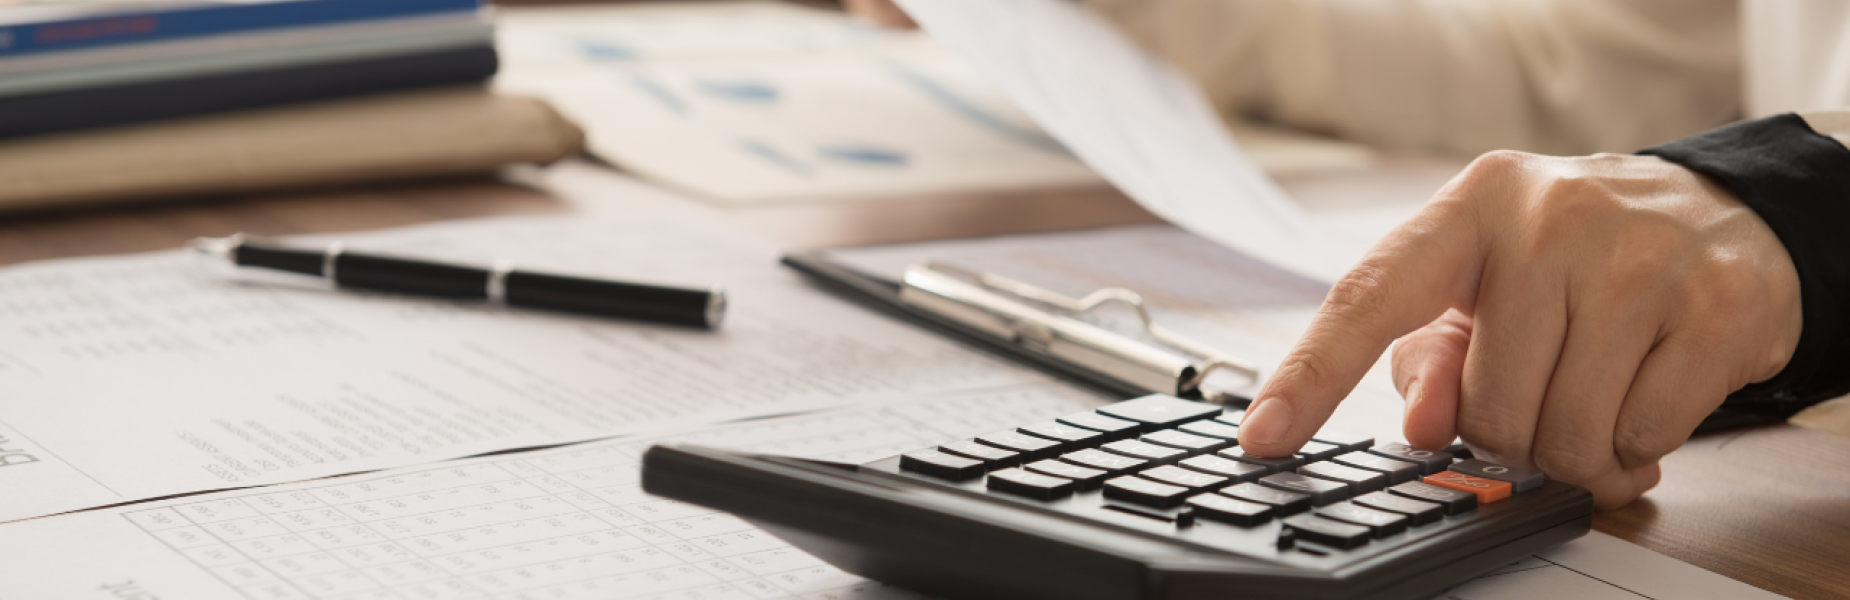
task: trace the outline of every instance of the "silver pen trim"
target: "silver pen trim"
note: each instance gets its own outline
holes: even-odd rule
[[[486,281],[485,294],[488,302],[501,305],[507,305],[507,289],[506,285],[509,274],[515,269],[512,260],[495,260],[490,269]]]
[[[341,242],[336,241],[329,244],[324,254],[322,262],[322,276],[327,280],[329,284],[338,287],[339,285],[336,278],[337,272],[337,259],[345,248]]]

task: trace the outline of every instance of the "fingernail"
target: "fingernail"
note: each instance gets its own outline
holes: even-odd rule
[[[1243,442],[1249,442],[1265,445],[1277,443],[1288,433],[1292,417],[1291,412],[1282,399],[1274,397],[1261,400],[1257,408],[1250,410],[1242,422],[1240,433]]]

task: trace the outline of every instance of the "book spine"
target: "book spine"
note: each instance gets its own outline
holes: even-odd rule
[[[195,5],[166,11],[120,14],[37,23],[0,26],[0,58],[45,52],[186,38],[275,28],[296,27],[451,12],[480,10],[480,0],[287,0],[250,4]]]
[[[88,89],[0,99],[0,139],[121,125],[302,102],[454,84],[481,82],[493,75],[499,62],[493,46],[485,46],[276,70],[258,71]]]

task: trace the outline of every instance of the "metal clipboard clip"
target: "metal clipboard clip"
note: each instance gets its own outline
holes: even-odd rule
[[[991,273],[976,272],[944,263],[931,262],[909,266],[903,279],[899,297],[904,304],[968,326],[1013,343],[1023,350],[1062,361],[1136,389],[1217,403],[1245,404],[1261,380],[1261,371],[1251,363],[1215,350],[1155,324],[1140,294],[1125,288],[1101,288],[1079,299]],[[1112,301],[1133,307],[1151,341],[1144,341],[1032,305],[1038,303],[1074,313],[1085,313]],[[1221,370],[1241,374],[1248,383],[1230,390],[1205,386],[1208,376]]]

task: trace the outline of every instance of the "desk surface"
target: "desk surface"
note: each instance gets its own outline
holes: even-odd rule
[[[1596,517],[1596,529],[1776,593],[1802,598],[1850,596],[1850,497],[1850,439],[1787,424],[1701,435],[1665,460],[1665,481],[1642,500]],[[369,229],[478,216],[575,212],[584,208],[537,191],[483,179],[463,179],[231,198],[188,204],[0,217],[0,263],[172,248],[195,236],[242,232],[265,235]],[[1049,231],[1157,221],[1154,217],[1111,190],[1086,189],[1015,194],[904,199],[861,203],[782,206],[721,211],[722,218],[794,247],[875,243],[1033,231]]]

